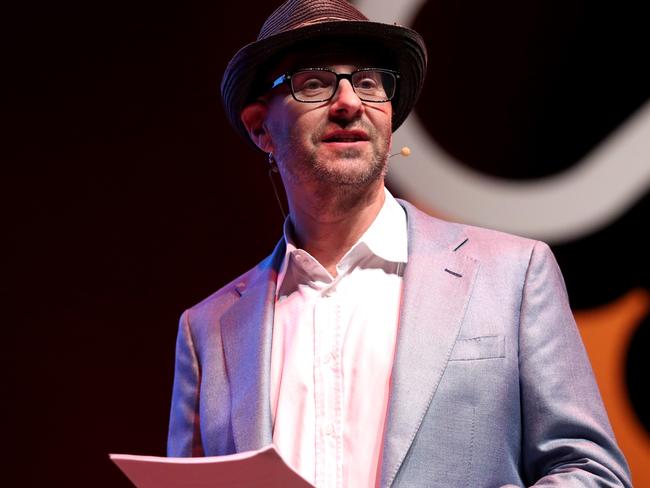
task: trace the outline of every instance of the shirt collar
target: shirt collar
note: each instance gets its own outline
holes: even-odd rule
[[[365,243],[374,254],[388,261],[406,263],[408,259],[407,242],[407,223],[405,211],[385,187],[384,188],[385,196],[385,201],[379,213],[371,225],[361,237],[355,246],[362,242]]]
[[[406,263],[408,259],[407,224],[405,211],[386,188],[384,188],[385,198],[383,205],[372,224],[360,238],[350,249],[340,261],[339,265],[351,260],[355,261],[371,253],[386,261],[401,263]],[[276,292],[279,293],[293,255],[302,254],[309,256],[305,251],[297,248],[294,241],[292,225],[289,216],[284,221],[283,232],[286,251],[278,274]]]

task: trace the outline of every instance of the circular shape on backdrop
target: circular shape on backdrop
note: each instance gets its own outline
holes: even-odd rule
[[[572,310],[584,310],[593,309],[615,301],[626,294],[630,289],[643,288],[650,291],[650,261],[646,257],[645,251],[650,243],[650,239],[638,230],[645,226],[650,214],[650,191],[621,216],[609,225],[580,239],[553,246],[553,252],[559,264],[569,293]]]
[[[453,219],[558,243],[574,240],[602,228],[617,218],[646,193],[650,184],[650,167],[647,163],[647,155],[650,151],[650,103],[646,103],[640,109],[581,161],[569,169],[555,175],[531,181],[507,180],[489,176],[467,167],[444,151],[431,137],[416,114],[412,114],[394,135],[393,147],[408,146],[412,149],[411,157],[392,162],[388,178],[399,192],[432,210]],[[424,4],[423,0],[363,0],[356,3],[360,10],[374,20],[411,25]]]

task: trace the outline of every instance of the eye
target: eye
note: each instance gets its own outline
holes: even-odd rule
[[[323,88],[327,85],[326,84],[323,79],[315,78],[311,78],[307,80],[306,80],[302,83],[300,88],[306,90],[314,90],[318,89]]]
[[[365,76],[359,80],[357,80],[355,84],[356,88],[359,88],[365,90],[372,90],[377,89],[378,85],[378,83],[376,79],[371,77]]]
[[[306,72],[302,72],[296,73],[293,77],[293,82],[294,90],[309,92],[321,91],[330,88],[335,81],[335,76],[331,73],[325,71],[321,72],[315,71],[308,71]]]

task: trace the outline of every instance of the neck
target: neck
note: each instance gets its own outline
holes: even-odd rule
[[[370,226],[381,209],[385,199],[383,177],[362,190],[358,188],[348,191],[338,188],[334,191],[318,191],[298,196],[288,195],[293,227],[298,245],[317,259],[333,277],[337,275],[336,266],[341,259]],[[300,201],[300,206],[294,203]]]

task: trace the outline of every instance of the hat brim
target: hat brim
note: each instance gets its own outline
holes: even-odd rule
[[[398,92],[392,101],[393,107],[392,130],[395,131],[405,120],[415,104],[423,85],[426,72],[427,55],[423,39],[417,32],[405,27],[368,21],[333,21],[313,24],[277,34],[245,46],[236,53],[225,70],[221,85],[222,100],[228,119],[237,132],[248,142],[255,146],[240,118],[241,111],[252,99],[255,82],[264,73],[260,73],[260,68],[282,53],[288,53],[294,47],[303,43],[323,40],[356,39],[378,47],[376,52],[385,52],[389,60],[400,73]]]

